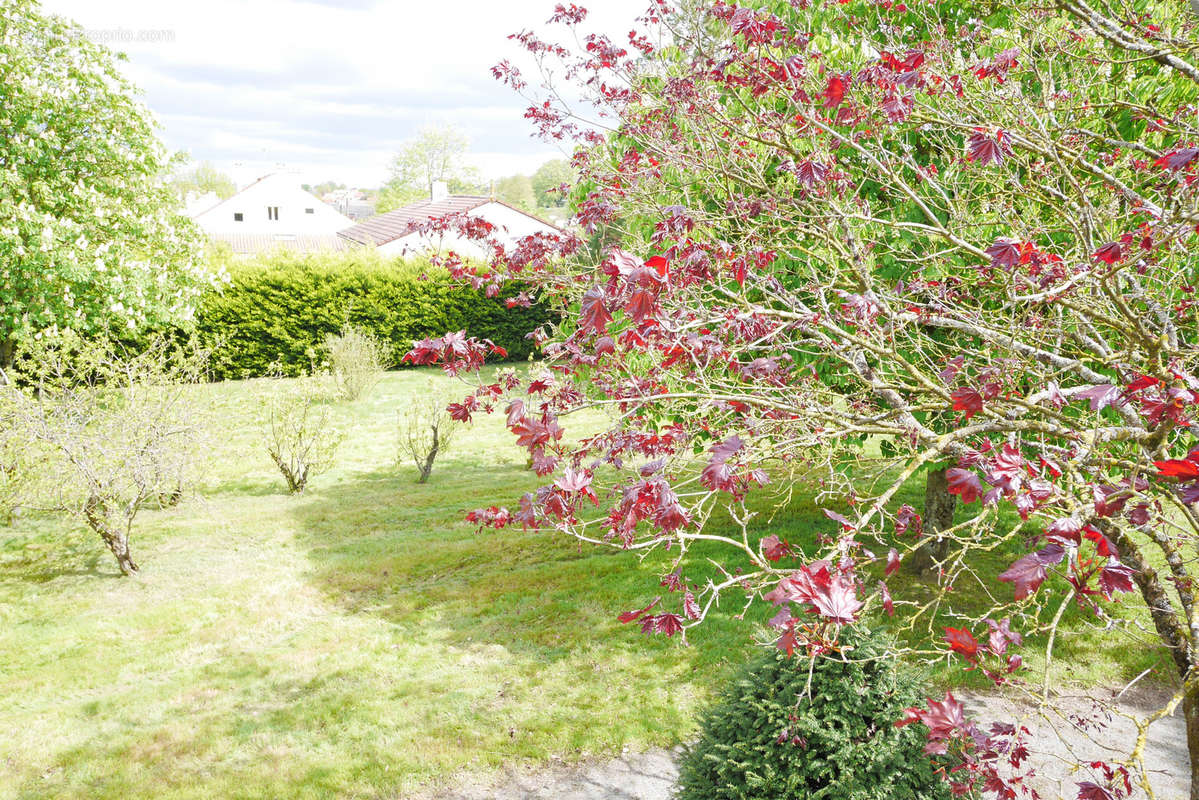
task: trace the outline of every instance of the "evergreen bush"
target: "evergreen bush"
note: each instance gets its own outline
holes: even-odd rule
[[[919,682],[897,670],[878,637],[844,631],[841,639],[846,651],[810,660],[797,653],[791,657],[774,650],[754,658],[702,718],[699,739],[686,749],[681,761],[678,800],[937,800],[949,797],[948,789],[923,751],[924,737],[918,726],[894,727],[906,708],[922,700]]]

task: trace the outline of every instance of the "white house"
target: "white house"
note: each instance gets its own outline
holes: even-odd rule
[[[444,183],[435,183],[432,197],[373,217],[339,232],[340,237],[353,245],[373,246],[386,255],[408,255],[433,251],[453,250],[463,256],[484,257],[488,254],[478,243],[451,233],[442,235],[423,234],[413,229],[433,219],[457,214],[481,218],[495,226],[497,237],[507,244],[534,233],[562,233],[556,226],[492,197],[471,195],[449,195]]]
[[[338,232],[353,225],[353,221],[301,188],[297,175],[277,173],[262,177],[229,198],[193,216],[197,225],[214,239],[229,243],[237,254],[250,254],[277,246],[306,252],[324,249],[335,250],[344,249],[346,243],[337,236]]]

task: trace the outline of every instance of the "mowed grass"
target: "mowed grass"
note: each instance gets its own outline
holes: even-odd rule
[[[460,435],[456,449],[439,461],[429,484],[418,486],[412,466],[395,464],[396,412],[408,395],[452,383],[433,371],[391,373],[366,399],[334,406],[346,435],[335,470],[316,479],[305,496],[289,497],[259,441],[255,416],[279,381],[232,382],[204,388],[216,411],[204,497],[139,517],[132,547],[142,570],[134,579],[120,579],[107,551],[80,527],[47,518],[27,517],[0,532],[0,798],[395,797],[467,771],[481,775],[505,762],[596,754],[677,741],[692,729],[694,713],[708,691],[750,648],[750,627],[722,615],[691,637],[689,648],[616,622],[616,614],[652,600],[663,560],[589,547],[545,533],[477,532],[461,516],[472,507],[514,500],[538,482],[502,427],[502,417],[484,418]]]
[[[120,579],[107,551],[80,527],[30,516],[0,534],[0,798],[398,797],[452,785],[467,772],[476,780],[504,764],[674,744],[694,731],[695,712],[750,651],[757,624],[771,614],[760,604],[741,622],[742,603],[733,595],[688,641],[645,636],[615,616],[652,601],[669,554],[637,555],[584,545],[546,532],[478,532],[461,518],[469,508],[514,501],[539,483],[497,417],[481,417],[438,462],[429,485],[417,485],[412,465],[396,465],[396,412],[410,395],[431,390],[466,392],[436,371],[393,372],[362,401],[335,404],[337,422],[346,432],[336,469],[316,479],[306,495],[290,498],[261,444],[255,419],[268,396],[286,387],[279,381],[228,382],[198,389],[212,402],[214,421],[202,498],[140,517],[133,544],[142,573]],[[1163,664],[1160,648],[1112,648],[1083,611],[1070,610],[1057,648],[1057,682],[1112,686]],[[779,510],[765,494],[756,501],[755,536],[777,534],[815,553],[817,535],[833,531],[820,506],[801,489]],[[714,574],[708,556],[737,567],[719,547],[703,543],[692,550],[684,572],[695,582]],[[977,614],[988,602],[977,586],[961,585],[953,596],[958,611]],[[978,680],[957,662],[937,667],[934,682],[949,686]],[[930,592],[920,580],[897,576],[890,581],[898,599]],[[1014,556],[995,552],[983,573],[1002,570]],[[582,419],[567,430],[592,430],[599,420]],[[902,499],[919,506],[918,481]]]

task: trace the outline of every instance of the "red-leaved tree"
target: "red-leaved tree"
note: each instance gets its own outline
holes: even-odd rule
[[[565,310],[561,326],[540,333],[548,371],[528,379],[509,372],[450,407],[458,419],[497,408],[547,484],[509,507],[472,511],[479,525],[556,527],[583,540],[639,550],[670,547],[676,562],[664,581],[676,598],[621,616],[669,637],[701,623],[723,594],[774,605],[777,645],[789,652],[836,653],[838,628],[886,614],[922,641],[908,655],[952,658],[1034,695],[1045,715],[1070,728],[1051,691],[1053,648],[1065,609],[1076,604],[1116,646],[1150,642],[1167,653],[1179,688],[1168,706],[1140,721],[1126,758],[1081,764],[1078,798],[1116,798],[1154,789],[1143,762],[1149,723],[1182,707],[1192,762],[1191,798],[1199,800],[1199,625],[1193,573],[1199,534],[1199,450],[1190,426],[1199,412],[1199,315],[1196,304],[1199,155],[1195,16],[1172,2],[1017,4],[858,0],[732,3],[657,0],[623,44],[582,32],[586,12],[571,4],[554,12],[571,45],[548,43],[525,31],[514,38],[565,83],[533,88],[509,62],[495,67],[496,76],[533,100],[527,114],[543,136],[575,144],[577,235],[530,237],[496,254],[483,271],[448,253],[441,260],[455,275],[495,294],[514,278],[529,288],[509,303],[545,296]],[[931,753],[954,751],[962,764],[946,776],[956,789],[1010,797],[1030,793],[1021,727],[972,723],[952,694],[896,722],[925,724]],[[817,490],[830,521],[814,548],[757,533],[747,495],[781,487]],[[965,511],[934,524],[938,547],[928,549],[921,512],[897,499],[906,484],[932,470]],[[462,373],[479,368],[486,344],[455,335],[418,343],[408,358]],[[718,542],[742,568],[694,585],[683,574],[691,545]],[[892,596],[887,580],[917,551],[933,563],[938,590],[916,597]],[[597,407],[610,411],[607,430],[580,438],[563,433],[570,412]],[[1024,668],[1019,651],[1026,636],[1045,645],[1039,676]],[[991,598],[984,614],[955,611],[955,590]],[[706,524],[721,505],[732,513],[735,533]],[[486,226],[445,220],[477,239],[490,240]]]

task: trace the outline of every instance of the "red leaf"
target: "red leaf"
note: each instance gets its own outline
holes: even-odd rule
[[[645,617],[642,621],[642,631],[645,633],[662,633],[669,637],[682,631],[682,617],[676,614],[667,613],[654,616]]]
[[[895,723],[896,728],[917,722],[927,725],[929,742],[924,749],[927,754],[945,753],[947,749],[945,741],[967,728],[963,706],[948,691],[944,700],[939,702],[928,699],[928,710],[917,708],[906,709],[904,718]]]
[[[896,549],[891,548],[888,554],[887,563],[885,570],[885,576],[889,577],[899,570],[901,559]]]
[[[639,618],[655,607],[661,599],[659,595],[650,604],[640,610],[622,613],[618,617],[619,622],[626,624]]]
[[[1095,543],[1096,547],[1096,551],[1100,556],[1109,557],[1118,557],[1118,552],[1114,544],[1103,534],[1099,531],[1089,526],[1085,528],[1085,537]]]
[[[658,273],[659,277],[665,278],[667,274],[667,268],[668,262],[663,256],[654,256],[645,261],[645,265],[653,269]]]
[[[1078,782],[1078,788],[1077,800],[1115,800],[1114,796],[1109,790],[1090,781]]]
[[[977,660],[979,649],[978,643],[969,630],[946,627],[946,640],[952,650],[961,654],[972,662]]]
[[[856,618],[856,613],[862,608],[862,603],[857,600],[853,584],[843,576],[838,574],[831,579],[827,586],[813,596],[810,602],[818,614],[837,624],[852,624]]]
[[[974,503],[984,491],[979,477],[972,471],[954,467],[947,470],[946,475],[948,486],[948,491],[952,494],[959,495],[964,503]]]
[[[683,608],[686,617],[691,620],[696,620],[700,618],[701,614],[699,606],[693,593],[689,589],[684,592]]]
[[[604,304],[604,289],[599,286],[594,286],[586,292],[581,301],[580,310],[580,327],[583,331],[592,330],[596,333],[601,335],[605,333],[608,325],[613,319]]]
[[[1093,258],[1108,264],[1114,264],[1123,258],[1123,252],[1120,243],[1116,242],[1109,242],[1096,250],[1093,254]]]
[[[1005,133],[1001,130],[992,136],[981,130],[975,130],[969,138],[968,143],[968,153],[967,157],[969,161],[976,161],[983,166],[993,163],[999,165],[1003,163],[1005,157],[1011,154],[1011,150],[1007,142]]]
[[[1182,169],[1188,165],[1197,157],[1199,157],[1199,148],[1187,148],[1183,149],[1177,149],[1169,152],[1154,162],[1155,166],[1165,169],[1176,170]]]
[[[1100,587],[1106,597],[1110,600],[1115,592],[1132,592],[1134,588],[1133,583],[1134,570],[1112,559],[1101,572],[1099,580]]]
[[[851,531],[856,529],[856,525],[840,513],[826,509],[822,509],[825,516],[839,523],[842,527],[844,531]]]
[[[1173,477],[1185,480],[1192,480],[1199,479],[1199,463],[1188,458],[1184,460],[1175,459],[1162,461],[1155,461],[1154,465],[1158,468],[1158,477]]]
[[[701,473],[701,484],[713,490],[726,491],[732,493],[737,488],[732,468],[725,463],[743,447],[743,441],[735,434],[712,448],[712,457]]]
[[[632,293],[624,307],[626,311],[639,326],[653,317],[657,308],[657,299],[653,292],[643,289],[638,289]]]
[[[982,410],[983,406],[983,397],[976,389],[969,387],[963,387],[954,391],[951,395],[953,401],[953,411],[966,411],[965,420],[968,420],[974,415]]]
[[[1126,387],[1126,392],[1133,393],[1159,384],[1160,380],[1156,377],[1145,375],[1140,375]]]
[[[885,612],[890,616],[894,616],[894,606],[892,597],[885,582],[879,580],[879,590]]]
[[[814,162],[810,160],[806,160],[798,163],[795,169],[795,174],[800,184],[808,188],[812,188],[818,183],[823,182],[827,173],[828,167],[820,162]]]
[[[1082,528],[1081,522],[1073,517],[1064,517],[1053,521],[1046,529],[1046,538],[1050,541],[1065,545],[1073,545],[1077,546],[1080,542],[1080,532]]]
[[[787,542],[772,534],[766,537],[761,540],[761,547],[764,555],[769,561],[776,562],[783,558],[794,554]]]
[[[1046,565],[1058,563],[1064,558],[1065,552],[1060,545],[1052,544],[1035,553],[1022,557],[1007,570],[998,576],[999,581],[1013,583],[1015,591],[1015,600],[1021,600],[1034,593],[1047,577]]]
[[[1021,245],[1018,240],[1010,238],[997,238],[993,244],[984,251],[991,259],[991,267],[998,267],[1009,268],[1015,267],[1020,261]]]
[[[834,75],[830,77],[827,85],[822,94],[825,99],[823,106],[825,108],[834,108],[838,106],[843,102],[844,96],[851,80],[850,74],[846,74]]]
[[[1093,386],[1076,394],[1076,396],[1090,400],[1090,409],[1096,413],[1109,406],[1116,407],[1124,404],[1121,390],[1117,387],[1109,384],[1102,384]]]
[[[788,628],[776,642],[778,649],[783,650],[790,657],[799,645],[799,641],[795,633],[793,628]]]
[[[992,653],[1002,656],[1006,653],[1009,643],[1019,646],[1023,641],[1021,634],[1010,630],[1010,618],[1005,618],[997,623],[988,617],[985,621],[990,629],[988,644]]]

